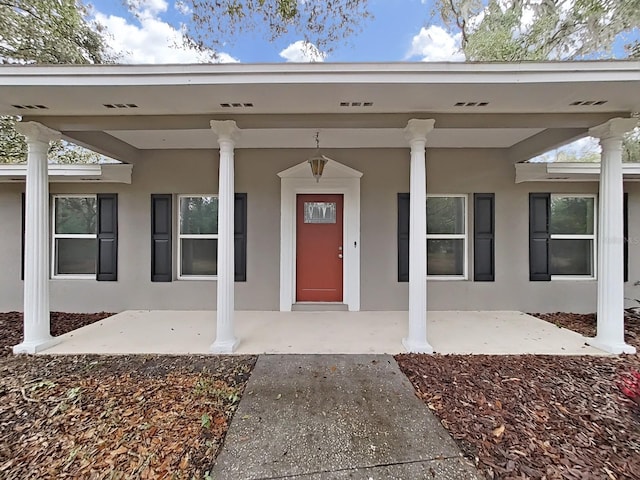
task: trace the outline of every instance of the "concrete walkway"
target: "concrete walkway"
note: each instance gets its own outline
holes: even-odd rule
[[[237,354],[287,353],[298,354],[390,354],[405,353],[401,340],[407,335],[408,312],[300,312],[236,311],[235,316],[235,330],[240,342]],[[433,311],[428,313],[428,338],[437,353],[448,354],[538,354],[561,355],[604,355],[602,351],[586,345],[582,335],[520,312],[510,311]],[[49,354],[207,354],[215,337],[216,315],[214,311],[126,311],[59,337],[60,343],[41,353]]]
[[[481,478],[471,464],[461,456],[456,444],[426,406],[416,397],[413,387],[398,367],[392,356],[383,355],[263,355],[258,359],[211,475],[214,480],[337,479],[472,480]]]

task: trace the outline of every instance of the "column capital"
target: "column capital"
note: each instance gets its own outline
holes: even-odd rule
[[[404,130],[405,138],[411,143],[415,141],[425,141],[426,143],[426,138],[429,132],[433,130],[435,123],[435,119],[410,119],[407,125]]]
[[[232,120],[226,120],[220,121],[212,120],[210,122],[210,126],[213,131],[218,137],[218,142],[225,141],[229,141],[235,144],[240,135],[240,130],[237,126],[236,122]]]
[[[629,132],[638,126],[638,119],[632,118],[613,118],[603,124],[590,128],[588,132],[590,136],[598,138],[602,140],[613,138],[621,138],[624,134]]]
[[[45,126],[38,122],[31,121],[27,122],[17,122],[15,126],[15,130],[26,138],[27,142],[42,142],[47,143],[51,141],[58,140],[61,138],[61,133]]]

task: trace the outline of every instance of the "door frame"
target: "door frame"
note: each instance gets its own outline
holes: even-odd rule
[[[360,179],[362,173],[334,161],[329,161],[319,182],[312,177],[309,165],[306,161],[277,174],[281,179],[280,284],[280,311],[291,311],[296,299],[296,253],[297,249],[296,200],[298,194],[343,194],[343,303],[347,305],[349,311],[360,311]]]

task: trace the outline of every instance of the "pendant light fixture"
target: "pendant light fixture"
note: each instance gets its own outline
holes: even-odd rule
[[[319,144],[319,132],[316,132],[315,141],[316,139],[316,150],[313,156],[308,159],[308,162],[310,165],[313,177],[319,182],[326,164],[330,159],[324,155],[321,154]]]

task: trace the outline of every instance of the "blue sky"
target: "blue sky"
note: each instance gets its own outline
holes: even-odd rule
[[[458,38],[435,25],[431,16],[432,5],[430,1],[420,0],[370,0],[369,8],[374,18],[365,21],[363,30],[337,46],[324,60],[334,62],[428,60],[462,60]],[[188,19],[174,0],[139,0],[138,19],[118,0],[93,0],[94,17],[112,34],[109,42],[115,50],[121,52],[121,62],[126,63],[180,63],[203,61],[194,53],[175,47],[180,41],[179,25]],[[309,59],[300,48],[301,38],[292,33],[269,44],[259,32],[237,38],[222,49],[222,61],[261,62],[304,61]]]
[[[458,32],[448,32],[433,14],[434,0],[369,0],[369,9],[374,17],[363,22],[363,30],[340,44],[328,55],[302,48],[301,37],[293,33],[269,43],[260,32],[235,37],[234,42],[224,45],[220,52],[220,61],[239,61],[244,63],[322,60],[336,62],[381,61],[461,61],[465,59],[459,48],[460,36]],[[180,25],[189,19],[188,13],[182,8],[179,0],[135,0],[138,6],[136,16],[124,6],[124,0],[86,0],[93,6],[95,19],[104,26],[110,34],[108,42],[120,55],[120,63],[198,63],[210,60],[195,52],[181,48]],[[618,57],[624,55],[623,45],[633,38],[639,38],[640,32],[636,31],[634,35],[616,40],[614,51]]]

